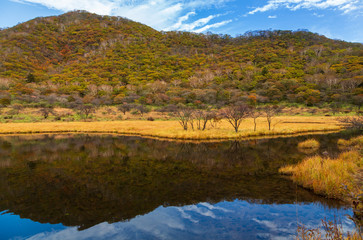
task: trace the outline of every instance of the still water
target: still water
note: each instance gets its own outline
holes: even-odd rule
[[[353,230],[355,225],[348,217],[353,215],[352,211],[337,201],[325,199],[299,187],[277,174],[279,167],[298,162],[309,154],[338,154],[337,142],[338,138],[350,138],[349,134],[336,133],[313,136],[322,144],[317,153],[298,152],[297,143],[312,136],[257,140],[197,143],[164,141],[134,137],[103,135],[68,135],[4,136],[0,138],[0,239],[295,239],[298,224],[313,228],[321,225],[321,219],[332,220],[337,219],[347,232]]]

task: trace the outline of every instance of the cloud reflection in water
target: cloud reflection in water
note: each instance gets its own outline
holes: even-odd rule
[[[179,207],[165,207],[161,206],[149,213],[144,215],[135,217],[129,221],[110,224],[108,223],[102,223],[82,231],[78,231],[76,227],[73,227],[58,231],[40,233],[28,238],[33,240],[48,239],[75,239],[79,240],[84,239],[257,239],[295,239],[297,221],[302,222],[308,227],[315,227],[321,225],[321,219],[333,220],[335,218],[342,220],[343,228],[347,231],[352,231],[355,224],[346,218],[345,214],[351,214],[350,210],[327,208],[320,204],[299,204],[295,205],[291,204],[252,204],[245,201],[237,200],[231,202],[224,201],[213,205],[208,203],[201,203],[194,205],[190,205]]]

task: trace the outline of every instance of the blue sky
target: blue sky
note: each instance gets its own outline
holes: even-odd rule
[[[104,15],[122,16],[148,25],[158,30],[174,30],[200,32],[209,32],[227,34],[234,36],[252,30],[278,29],[287,30],[307,29],[334,39],[356,42],[363,42],[363,0],[0,0],[0,28],[11,27],[19,23],[41,16],[59,15],[65,12],[78,9]]]

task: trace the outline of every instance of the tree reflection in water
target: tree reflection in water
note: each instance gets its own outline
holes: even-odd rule
[[[79,229],[85,229],[103,222],[117,222],[131,219],[138,215],[149,213],[159,206],[181,206],[195,204],[202,202],[216,203],[225,200],[243,199],[251,203],[269,204],[274,203],[279,204],[299,202],[320,202],[329,207],[339,207],[339,202],[326,200],[298,187],[277,174],[278,167],[300,161],[306,155],[297,150],[297,143],[308,138],[304,136],[292,138],[282,138],[259,140],[212,142],[202,143],[162,141],[137,137],[86,135],[65,135],[9,136],[0,138],[0,211],[6,211],[43,223],[61,223],[67,226],[79,226]],[[335,155],[337,150],[336,144],[337,139],[349,135],[331,134],[315,136],[321,143],[320,153],[327,150]]]

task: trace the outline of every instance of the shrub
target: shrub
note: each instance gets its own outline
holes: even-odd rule
[[[320,147],[320,145],[318,141],[314,139],[309,139],[299,143],[298,146],[299,149],[316,149]]]

